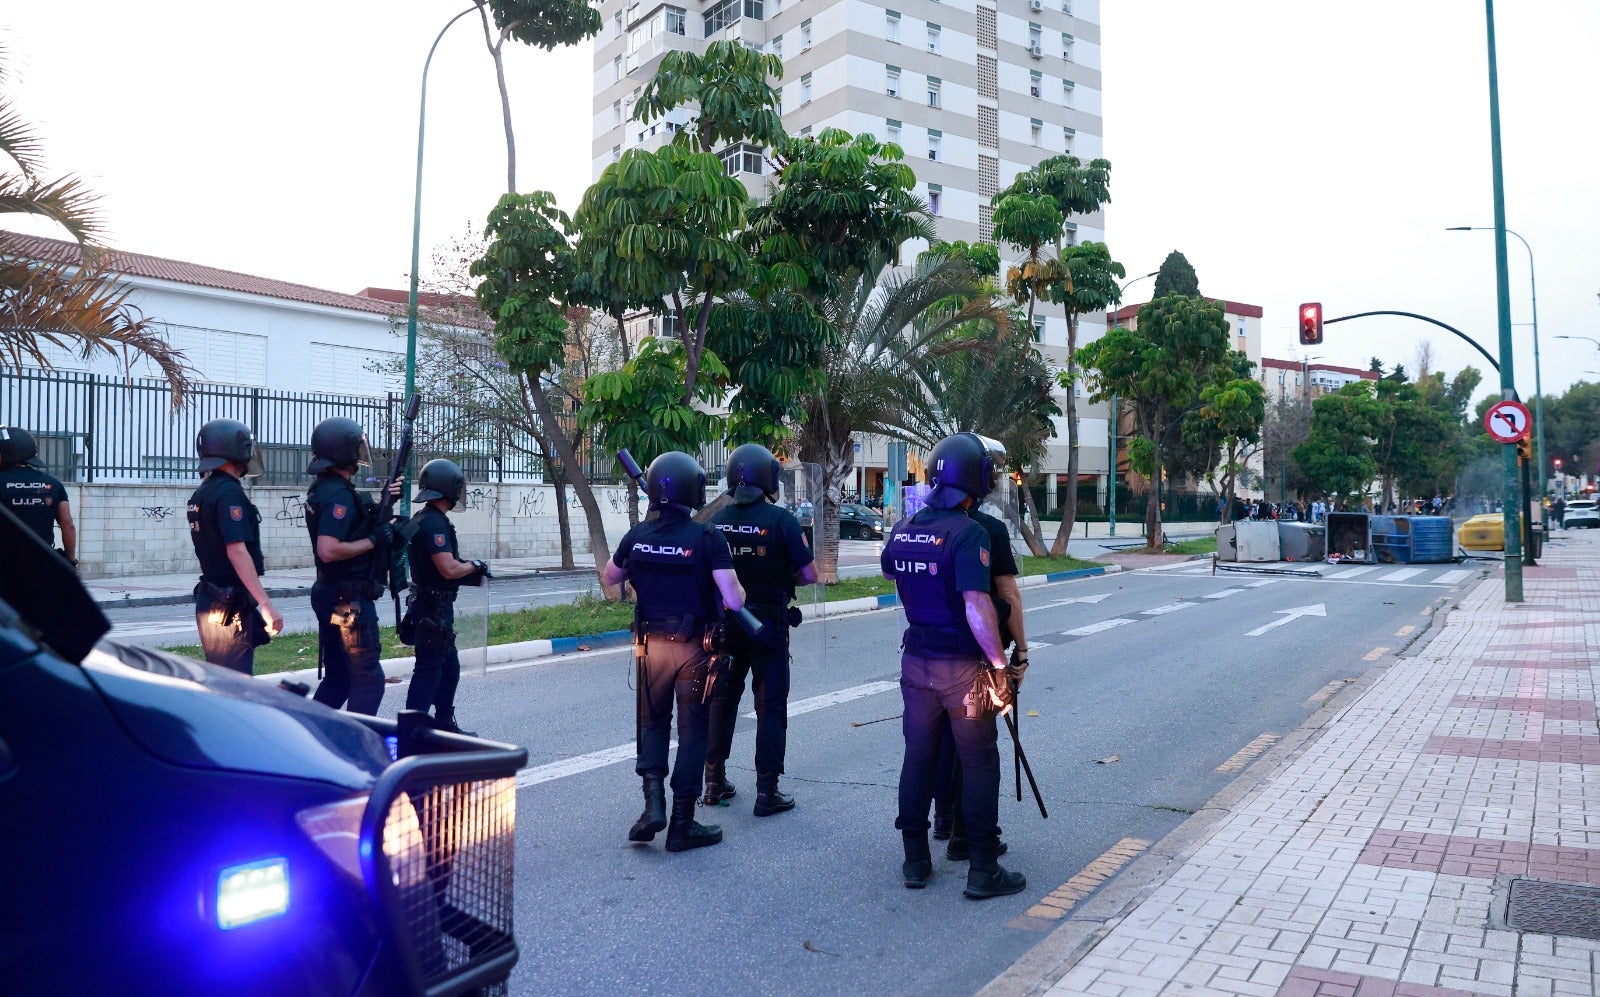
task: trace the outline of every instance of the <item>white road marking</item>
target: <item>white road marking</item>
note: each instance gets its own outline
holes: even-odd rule
[[[1240,588],[1231,588],[1208,594],[1204,598],[1212,600],[1227,598],[1237,594],[1241,594],[1245,590]]]
[[[1347,568],[1341,571],[1336,571],[1329,574],[1324,577],[1336,580],[1341,580],[1355,577],[1369,572],[1378,570],[1379,566],[1374,565]]]
[[[1151,616],[1158,616],[1188,608],[1198,604],[1190,602],[1177,602],[1142,611],[1142,615]]]
[[[1208,575],[1213,573],[1212,567],[1208,566],[1196,568],[1190,568],[1174,573],[1186,575]]]
[[[901,684],[897,681],[877,681],[790,703],[788,709],[788,716],[792,717],[889,691],[898,689]],[[743,715],[747,719],[755,719],[756,715],[753,711]]]
[[[1434,581],[1438,584],[1453,585],[1471,576],[1477,572],[1471,569],[1457,569],[1444,572]]]
[[[1260,636],[1271,630],[1284,625],[1296,619],[1307,616],[1316,617],[1326,617],[1325,604],[1316,604],[1277,611],[1281,618],[1249,632],[1244,635],[1250,637]]]
[[[1270,578],[1250,583],[1244,587],[1248,588],[1258,588],[1274,584],[1283,580],[1279,578]]]
[[[1406,580],[1422,574],[1429,569],[1413,567],[1400,569],[1374,579],[1375,581],[1388,582],[1397,582]]]
[[[1126,618],[1113,618],[1064,632],[1062,636],[1073,637],[1079,637],[1086,636],[1124,625],[1136,622],[1135,620]]]
[[[196,633],[196,621],[191,618],[186,620],[119,623],[113,626],[111,637],[150,636],[185,632]]]
[[[1071,604],[1098,604],[1111,596],[1110,592],[1099,594],[1062,599],[1034,606],[1024,606],[1024,613],[1040,609],[1053,608]]]

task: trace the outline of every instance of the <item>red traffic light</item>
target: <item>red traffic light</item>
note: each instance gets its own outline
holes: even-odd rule
[[[1320,345],[1323,341],[1323,313],[1321,304],[1313,302],[1300,304],[1298,315],[1299,340],[1302,345]]]

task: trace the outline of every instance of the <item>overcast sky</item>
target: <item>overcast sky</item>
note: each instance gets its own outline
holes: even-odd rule
[[[1379,309],[1418,311],[1459,327],[1496,352],[1493,233],[1445,233],[1446,225],[1492,225],[1484,9],[1473,0],[1355,0],[1318,4],[1265,0],[1102,0],[1106,156],[1114,163],[1107,243],[1132,275],[1156,269],[1168,251],[1180,248],[1195,266],[1205,294],[1264,306],[1264,354],[1297,359],[1293,317],[1299,301],[1322,300],[1329,316]],[[184,0],[12,3],[0,16],[12,96],[45,137],[51,168],[82,173],[102,195],[115,247],[351,292],[368,285],[402,287],[408,270],[419,76],[430,42],[464,0],[290,0],[250,6]],[[1600,337],[1600,147],[1594,109],[1600,94],[1600,4],[1592,0],[1501,0],[1497,21],[1508,221],[1537,254],[1544,390],[1551,395],[1600,368],[1600,349],[1558,334]],[[431,70],[422,254],[479,224],[504,186],[504,146],[492,68],[475,13],[447,33]],[[523,190],[550,189],[570,212],[591,177],[591,52],[588,43],[556,53],[518,49],[508,59]],[[1427,338],[1447,371],[1482,359],[1447,333],[1408,320],[1366,319],[1329,327],[1322,361],[1366,368],[1372,355],[1412,368],[1417,345]],[[1513,237],[1508,248],[1513,322],[1531,321],[1528,254]],[[1532,328],[1516,326],[1516,373],[1524,397],[1533,395]],[[1130,302],[1148,297],[1149,280],[1130,290]]]

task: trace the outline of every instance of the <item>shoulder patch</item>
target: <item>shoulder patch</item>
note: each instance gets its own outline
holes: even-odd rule
[[[447,539],[445,534],[433,534],[434,545],[437,547],[442,548],[446,546]]]
[[[232,520],[236,522],[242,522],[243,518],[243,509],[239,506],[229,506],[229,515]]]
[[[989,551],[980,549],[979,554],[980,561],[984,566],[988,566],[990,563],[990,555]]]
[[[335,519],[344,519],[348,511],[348,507],[342,504],[336,504],[333,507],[333,515]]]

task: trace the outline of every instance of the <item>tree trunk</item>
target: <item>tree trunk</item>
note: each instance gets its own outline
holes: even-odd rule
[[[503,32],[498,44],[489,41],[489,25],[488,16],[484,6],[480,3],[480,13],[483,17],[486,39],[495,67],[496,79],[501,101],[507,158],[507,193],[515,193],[517,189],[516,176],[516,149],[509,97],[503,63],[503,46],[506,38]]]
[[[1020,531],[1032,555],[1038,557],[1046,556],[1049,552],[1044,545],[1041,532],[1028,525],[1028,518],[1031,514],[1035,524],[1041,524],[1035,501],[1030,487],[1023,487],[1023,502],[1025,510],[1021,516],[1019,525]]]
[[[1069,455],[1068,460],[1068,493],[1066,505],[1061,511],[1061,523],[1051,548],[1051,555],[1062,556],[1067,553],[1069,539],[1075,525],[1079,469],[1079,453],[1078,418],[1076,400],[1076,361],[1075,357],[1077,334],[1076,317],[1068,305],[1066,312],[1068,332],[1067,372],[1069,381],[1066,402]]]
[[[835,584],[839,581],[838,568],[839,542],[839,512],[842,501],[844,487],[853,471],[854,441],[847,435],[842,442],[828,440],[822,464],[823,480],[823,492],[821,504],[813,507],[813,530],[819,574],[824,584]]]
[[[569,507],[567,503],[565,473],[555,475],[554,482],[562,562],[562,569],[567,570],[575,570]]]
[[[1158,439],[1153,441],[1151,491],[1147,504],[1146,517],[1146,529],[1147,551],[1158,551],[1162,549],[1163,541],[1161,502],[1163,467],[1163,449]]]
[[[638,506],[639,490],[637,482],[630,477],[626,483],[627,492],[628,516],[630,527],[637,526],[639,521]]]
[[[598,577],[610,555],[610,550],[599,506],[590,483],[582,472],[574,446],[557,419],[551,404],[541,385],[533,378],[525,374],[522,378],[525,399],[532,404],[568,473],[585,514],[591,552]],[[604,589],[607,598],[616,600],[619,591],[614,587]]]

